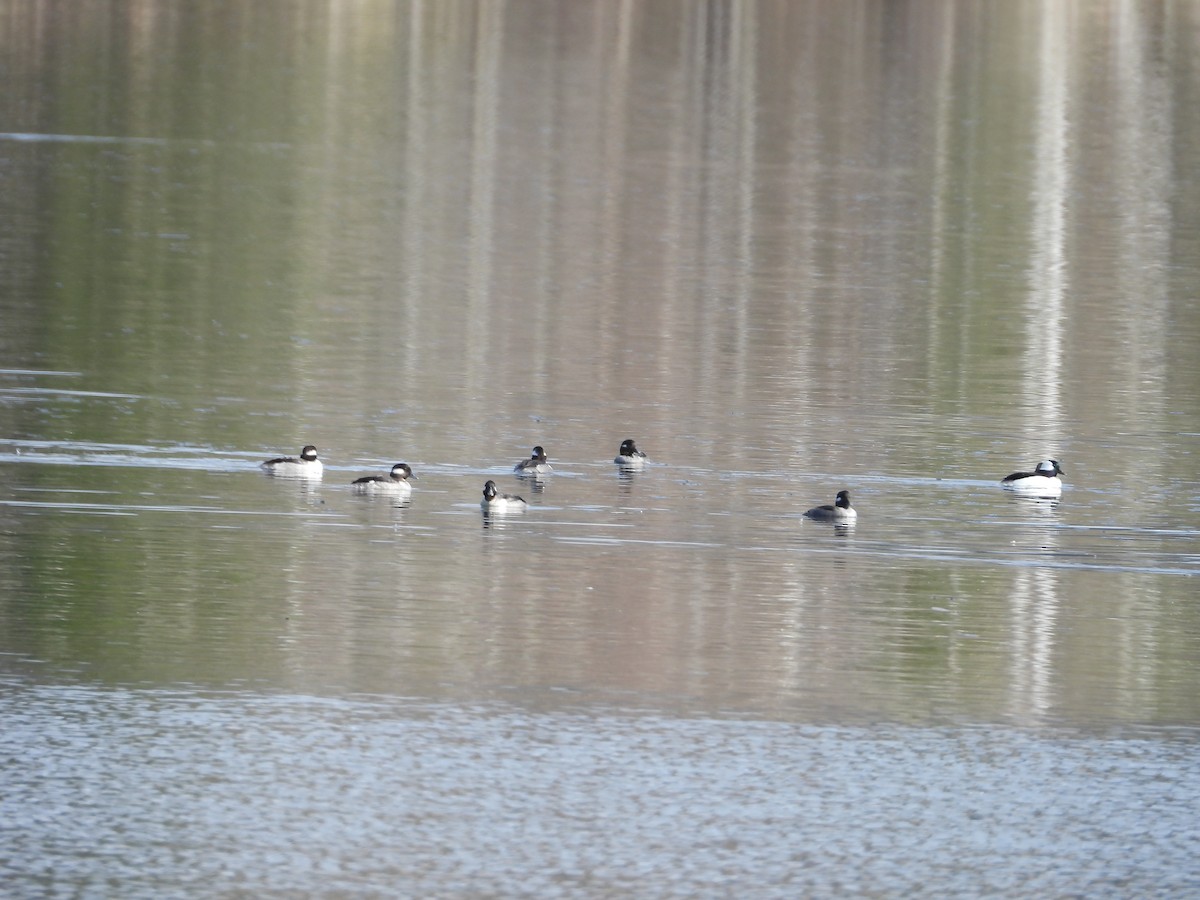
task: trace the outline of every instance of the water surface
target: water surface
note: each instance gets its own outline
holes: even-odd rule
[[[1200,888],[1194,808],[1200,709],[1200,485],[1194,460],[1200,432],[1200,129],[1199,23],[1193,5],[883,4],[264,4],[0,4],[7,81],[0,138],[0,316],[0,710],[5,758],[0,875],[19,896],[346,893],[469,895],[1189,894]],[[1024,502],[999,490],[999,478],[1052,455],[1068,472],[1060,501]],[[419,478],[405,502],[354,494],[348,482],[404,460]],[[272,479],[257,464],[312,442],[321,449],[322,480]],[[845,487],[860,512],[856,528],[835,530],[801,517]],[[530,500],[524,515],[484,518],[477,503],[485,479]],[[556,470],[535,482],[510,471],[540,443]],[[643,470],[623,473],[611,460],[627,436],[650,455]]]

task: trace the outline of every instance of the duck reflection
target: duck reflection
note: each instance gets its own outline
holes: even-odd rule
[[[617,472],[618,484],[623,494],[631,491],[634,483],[640,474],[641,469],[632,467],[618,467]]]
[[[1027,517],[1044,520],[1052,520],[1057,521],[1061,501],[1057,498],[1049,498],[1026,496],[1018,494],[1008,494],[1009,497],[1015,508],[1020,510]]]
[[[532,494],[541,494],[545,489],[548,479],[544,474],[537,474],[525,473],[517,475],[523,486],[527,488]]]
[[[484,530],[501,531],[507,529],[512,522],[514,518],[512,513],[485,509],[481,513],[481,525]]]

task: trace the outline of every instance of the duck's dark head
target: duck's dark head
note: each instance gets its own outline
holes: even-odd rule
[[[633,439],[626,439],[620,444],[619,455],[632,457],[645,455],[637,448]]]

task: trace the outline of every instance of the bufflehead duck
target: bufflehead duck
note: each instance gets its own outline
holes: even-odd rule
[[[637,448],[633,439],[626,439],[621,443],[618,454],[614,460],[615,464],[628,467],[640,467],[646,458],[646,454]]]
[[[526,500],[518,496],[499,493],[494,481],[488,479],[483,489],[483,496],[481,502],[481,508],[486,512],[512,512],[525,510],[527,506]]]
[[[827,504],[809,509],[803,515],[812,520],[842,524],[849,524],[856,521],[857,513],[851,506],[849,491],[842,490],[837,493],[835,503],[831,505]]]
[[[391,469],[389,475],[374,475],[361,477],[352,482],[352,486],[356,491],[365,492],[374,492],[409,493],[411,489],[408,479],[413,477],[411,468],[406,463],[397,463]]]
[[[1062,491],[1062,483],[1059,476],[1065,474],[1057,460],[1048,459],[1038,463],[1034,472],[1018,472],[1009,475],[1000,481],[1003,488],[1031,497],[1046,498],[1055,498],[1060,496]]]
[[[518,476],[531,475],[541,475],[553,471],[543,447],[539,445],[532,448],[531,457],[518,462],[514,467],[514,471]]]
[[[260,467],[269,473],[283,476],[304,477],[321,477],[323,470],[323,465],[318,458],[316,446],[306,445],[302,450],[299,457],[281,457],[268,460],[262,463]]]

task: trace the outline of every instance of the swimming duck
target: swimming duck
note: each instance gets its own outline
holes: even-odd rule
[[[407,493],[411,492],[411,485],[408,480],[413,477],[411,468],[406,463],[396,463],[387,475],[373,475],[360,477],[352,482],[352,487],[358,492],[376,492]]]
[[[489,479],[484,485],[481,503],[481,508],[486,512],[509,512],[524,511],[528,505],[522,497],[498,492],[495,482]]]
[[[857,513],[851,506],[849,491],[841,490],[836,495],[835,503],[818,506],[808,510],[804,513],[805,517],[817,521],[829,522],[837,524],[849,524],[856,521]]]
[[[514,467],[514,472],[519,476],[548,474],[552,470],[543,447],[539,445],[532,448],[531,457],[520,461]]]
[[[626,439],[621,444],[617,455],[614,459],[614,463],[621,466],[630,467],[638,467],[642,466],[646,458],[646,454],[637,448],[633,439]]]
[[[1016,493],[1032,497],[1045,498],[1055,498],[1060,496],[1062,491],[1062,482],[1059,476],[1065,474],[1057,460],[1048,459],[1038,463],[1033,472],[1019,472],[1008,475],[1001,482],[1001,486]]]
[[[323,465],[318,457],[316,446],[306,445],[302,450],[298,458],[294,457],[281,457],[268,460],[262,463],[261,467],[268,473],[282,476],[319,478],[323,473]]]

